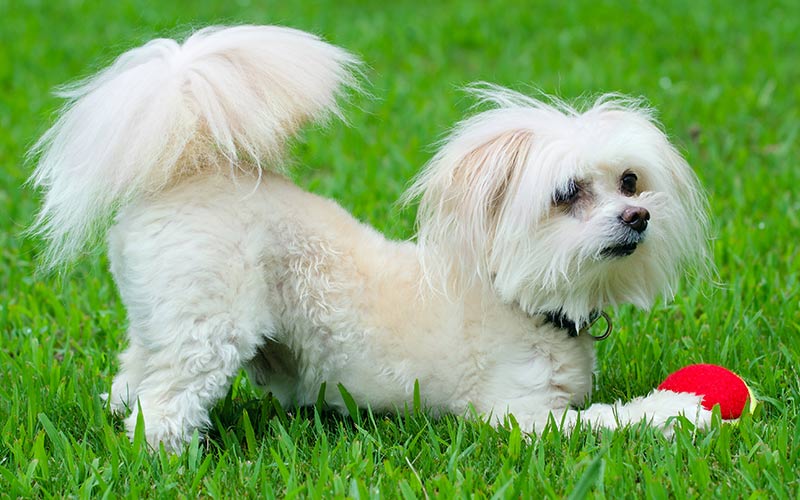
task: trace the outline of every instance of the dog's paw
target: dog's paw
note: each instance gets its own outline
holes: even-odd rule
[[[625,406],[631,423],[636,420],[637,414],[641,420],[646,420],[652,425],[662,430],[665,437],[670,438],[674,435],[675,426],[683,417],[699,429],[705,429],[710,426],[712,419],[712,412],[704,408],[701,403],[704,397],[689,393],[680,393],[662,390],[655,390],[646,396],[632,401]]]
[[[180,454],[185,445],[191,438],[191,433],[185,424],[177,418],[155,412],[150,412],[144,411],[143,417],[144,431],[145,438],[149,446],[154,450],[158,450],[160,445],[163,445],[166,451],[172,453]],[[136,433],[136,428],[139,415],[139,409],[135,408],[125,420],[125,425],[127,432],[129,438],[133,441]]]
[[[133,408],[136,404],[136,394],[131,390],[131,386],[121,374],[116,376],[112,384],[111,393],[104,393],[100,396],[103,400],[108,402],[111,412],[116,415],[121,416],[127,415]]]

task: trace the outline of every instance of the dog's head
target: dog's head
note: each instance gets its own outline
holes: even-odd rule
[[[530,314],[559,311],[580,325],[602,308],[624,302],[647,308],[659,293],[671,294],[683,267],[690,265],[703,269],[708,260],[706,203],[692,170],[655,123],[650,111],[629,100],[605,95],[584,113],[561,103],[548,104],[501,88],[484,86],[474,90],[483,99],[497,106],[460,123],[411,188],[409,196],[421,196],[418,217],[418,239],[424,253],[448,260],[450,265],[428,264],[428,269],[447,267],[448,282],[466,286],[488,282],[504,301],[517,304]]]

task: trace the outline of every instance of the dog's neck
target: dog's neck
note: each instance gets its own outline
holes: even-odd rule
[[[597,311],[592,311],[589,316],[588,320],[580,325],[566,316],[566,314],[561,310],[556,311],[549,311],[541,313],[547,322],[558,328],[565,330],[570,337],[576,337],[583,331],[587,329],[601,316],[601,312]]]

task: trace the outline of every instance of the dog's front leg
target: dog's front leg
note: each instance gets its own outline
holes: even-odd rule
[[[558,409],[526,415],[514,415],[523,430],[534,433],[541,432],[551,419],[566,432],[570,432],[577,427],[586,426],[596,429],[614,429],[643,423],[658,428],[668,437],[672,435],[677,417],[682,416],[699,428],[706,428],[710,424],[712,413],[701,405],[702,396],[691,394],[655,390],[646,396],[637,398],[625,403],[619,401],[612,404],[594,404],[582,410],[568,409]]]
[[[646,396],[637,398],[626,403],[618,402],[611,405],[595,404],[580,412],[580,419],[596,427],[614,428],[639,424],[643,422],[659,429],[667,436],[671,436],[674,431],[674,426],[678,416],[684,417],[698,428],[707,428],[711,422],[712,412],[706,409],[701,405],[702,397],[692,394],[655,390]]]

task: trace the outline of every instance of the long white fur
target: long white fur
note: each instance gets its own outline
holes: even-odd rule
[[[585,335],[575,337],[545,321],[543,313],[560,311],[579,324],[604,307],[627,302],[646,308],[660,292],[670,294],[685,265],[706,260],[706,208],[694,174],[643,108],[614,97],[604,97],[583,113],[562,103],[547,104],[498,87],[479,85],[473,92],[496,107],[461,122],[410,189],[408,199],[420,196],[418,244],[391,241],[354,219],[333,202],[303,191],[281,176],[283,146],[302,123],[338,113],[336,102],[344,87],[354,85],[355,57],[312,36],[287,28],[248,26],[199,30],[182,44],[161,39],[122,55],[110,68],[64,92],[68,102],[61,116],[30,153],[40,161],[32,180],[46,192],[36,229],[50,242],[47,266],[70,260],[113,213],[117,215],[108,237],[111,269],[129,315],[128,343],[108,397],[113,411],[128,415],[125,425],[132,434],[141,407],[149,443],[179,450],[194,430],[208,425],[208,409],[224,395],[237,372],[245,367],[254,383],[274,393],[285,404],[312,404],[324,382],[328,404],[345,409],[336,385],[341,382],[361,405],[388,412],[411,402],[417,379],[426,405],[435,413],[466,414],[470,405],[497,424],[512,413],[525,431],[541,430],[552,416],[570,428],[580,421],[609,428],[644,421],[670,432],[671,418],[682,414],[702,426],[710,420],[698,397],[658,391],[625,404],[593,405],[579,413],[570,408],[590,398],[595,357],[592,339]],[[643,241],[628,257],[610,258],[602,253],[626,234],[619,218],[622,210],[635,204],[653,215]],[[553,206],[553,192],[577,178],[592,190],[585,203],[571,212]],[[642,188],[634,197],[620,194],[618,181],[625,170],[636,171]],[[418,293],[429,284],[441,292]]]
[[[693,172],[655,124],[650,110],[631,99],[613,95],[602,95],[584,114],[554,98],[551,105],[490,84],[479,84],[469,89],[483,101],[495,104],[495,109],[477,114],[458,125],[406,194],[406,199],[421,197],[418,219],[419,243],[430,255],[443,255],[461,278],[470,281],[491,279],[504,300],[519,303],[527,312],[562,310],[574,321],[585,319],[582,315],[612,305],[629,302],[646,309],[662,290],[669,296],[684,267],[695,264],[702,275],[708,262],[706,204]],[[647,165],[647,184],[660,186],[661,193],[641,193],[640,205],[650,209],[655,221],[648,233],[648,248],[629,259],[596,265],[603,244],[608,241],[608,235],[596,234],[607,225],[590,225],[568,220],[550,211],[554,187],[563,186],[571,179],[583,177],[598,165]],[[594,217],[616,219],[620,213],[618,203],[596,209]],[[499,188],[503,190],[503,199],[493,200]],[[492,203],[497,203],[496,214],[488,213]],[[612,279],[616,282],[605,287],[603,282]]]
[[[31,181],[47,193],[34,229],[51,242],[44,263],[49,267],[74,258],[95,228],[117,208],[138,197],[160,191],[181,177],[206,168],[225,168],[224,163],[246,169],[266,163],[268,168],[279,169],[284,143],[304,122],[321,120],[329,114],[340,115],[336,100],[343,87],[357,85],[352,72],[358,62],[354,56],[305,32],[281,27],[240,26],[232,28],[209,27],[195,32],[182,44],[170,39],[157,39],[121,55],[111,66],[92,77],[62,89],[58,94],[68,100],[57,122],[34,146],[29,155],[40,159]],[[217,155],[228,160],[219,165]]]

